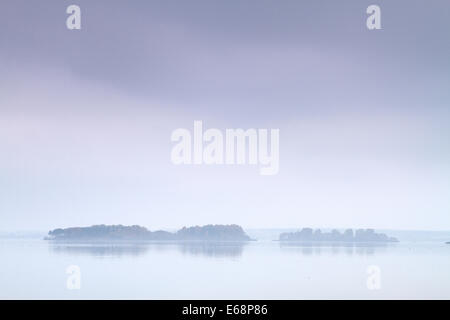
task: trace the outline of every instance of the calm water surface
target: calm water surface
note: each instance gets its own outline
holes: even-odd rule
[[[306,244],[285,245],[271,241],[260,241],[247,244],[190,244],[186,243],[156,244],[89,244],[83,243],[75,244],[53,243],[37,239],[29,240],[0,239],[0,298],[5,299],[343,299],[347,298],[364,299],[450,299],[450,246],[442,242],[420,242],[381,246],[348,246],[330,245],[313,246]],[[79,266],[81,273],[80,290],[69,290],[66,283],[69,276],[65,271],[69,265]],[[374,265],[380,269],[380,287],[377,291],[368,289],[367,282],[369,275],[367,268]]]

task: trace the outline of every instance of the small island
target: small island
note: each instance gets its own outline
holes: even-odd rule
[[[386,234],[381,233],[377,233],[372,229],[358,229],[354,232],[351,228],[342,233],[337,230],[333,230],[330,232],[323,232],[319,229],[315,230],[311,228],[304,228],[301,230],[296,232],[286,233],[281,233],[279,237],[279,241],[304,242],[314,242],[318,241],[323,242],[389,242],[399,242],[396,238],[387,236]]]
[[[144,227],[136,225],[131,226],[115,225],[96,225],[88,227],[76,227],[61,229],[61,228],[50,231],[45,239],[46,240],[81,241],[250,241],[252,240],[239,225],[211,225],[188,227],[184,227],[176,232],[158,231],[151,231]]]

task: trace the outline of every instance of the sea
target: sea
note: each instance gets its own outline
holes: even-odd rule
[[[247,233],[258,241],[243,243],[170,242],[124,243],[65,243],[43,240],[44,235],[22,236],[3,235],[0,239],[0,299],[221,299],[431,299],[450,299],[450,243],[450,232],[376,230],[398,238],[401,242],[386,244],[299,243],[286,244],[276,241],[280,232],[291,231],[286,229],[247,229]]]

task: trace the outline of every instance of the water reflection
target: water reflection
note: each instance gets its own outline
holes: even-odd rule
[[[242,242],[218,242],[212,243],[208,242],[190,243],[183,242],[178,244],[178,248],[183,254],[198,255],[204,255],[212,257],[237,257],[242,255],[244,246],[248,243]]]
[[[137,256],[147,253],[149,248],[146,244],[118,244],[96,243],[73,243],[50,243],[49,247],[52,253],[60,254],[79,255],[90,255],[98,257],[106,257],[111,256],[115,257],[130,256]]]
[[[280,248],[285,251],[296,252],[300,253],[303,255],[340,254],[349,255],[372,255],[376,253],[381,253],[385,252],[390,248],[395,247],[396,243],[367,243],[335,242],[280,242]]]
[[[242,255],[244,246],[248,243],[242,242],[194,242],[134,242],[136,243],[128,242],[124,243],[118,242],[110,242],[106,243],[98,242],[49,242],[49,249],[52,253],[59,254],[82,255],[89,255],[97,257],[113,257],[138,256],[146,254],[150,252],[154,252],[177,251],[188,255],[214,257],[238,257]]]
[[[152,253],[178,252],[184,255],[197,256],[202,256],[216,258],[233,258],[242,256],[245,247],[252,244],[245,242],[198,242],[194,241],[180,242],[68,242],[56,242],[52,241],[48,243],[49,250],[55,254],[82,255],[88,255],[98,257],[122,257],[139,256]],[[284,253],[302,254],[306,256],[327,254],[338,255],[372,255],[376,253],[382,253],[397,245],[393,243],[356,243],[336,242],[332,243],[318,242],[280,242],[277,244],[273,243],[255,244],[257,246],[261,245],[269,251],[276,249]]]

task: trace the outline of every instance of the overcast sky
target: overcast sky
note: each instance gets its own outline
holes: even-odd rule
[[[246,227],[360,227],[437,230],[450,228],[450,4],[448,0],[420,1],[211,0],[111,1],[31,1],[4,0],[0,9],[0,230],[40,229],[97,224],[139,224],[153,229],[212,223],[236,223]],[[204,128],[280,128],[280,172],[274,176],[261,176],[256,166],[174,166],[170,159],[172,130],[179,128],[192,129],[194,120],[202,120]],[[81,30],[67,30],[66,25],[66,7],[71,4],[80,5],[82,12]],[[382,30],[369,31],[366,27],[366,8],[373,3],[380,5]]]

